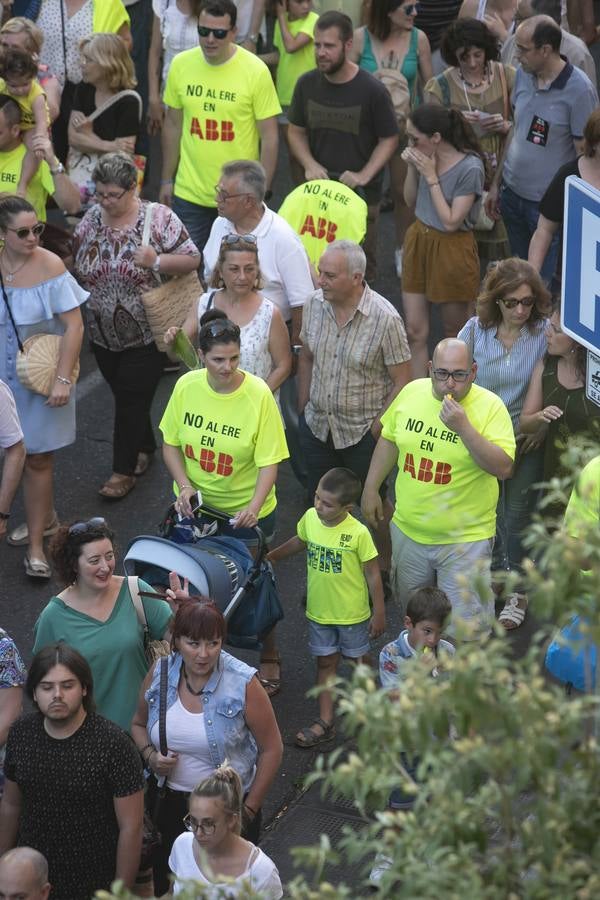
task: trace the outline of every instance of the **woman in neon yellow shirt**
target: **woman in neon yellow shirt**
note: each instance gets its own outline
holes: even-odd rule
[[[274,534],[276,501],[275,486],[279,462],[289,457],[281,416],[271,390],[263,380],[238,368],[240,349],[240,329],[219,310],[211,309],[201,317],[198,343],[203,369],[190,371],[178,380],[160,424],[163,435],[163,459],[175,483],[176,511],[186,516],[193,514],[189,499],[199,489],[206,504],[228,513],[231,523],[221,530],[250,544],[256,539],[252,528],[258,525],[269,541]],[[273,667],[280,667],[272,632],[263,643],[261,681],[269,693],[277,693],[281,679]]]

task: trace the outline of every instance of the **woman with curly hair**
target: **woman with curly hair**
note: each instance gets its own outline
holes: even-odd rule
[[[86,521],[60,527],[50,546],[51,557],[58,577],[65,587],[60,593],[52,597],[41,613],[34,627],[34,653],[49,644],[62,641],[79,651],[86,659],[92,670],[97,711],[128,731],[136,707],[139,690],[148,668],[144,645],[144,628],[136,612],[131,592],[153,593],[149,585],[140,580],[115,575],[116,557],[113,531],[103,517],[96,517]],[[167,638],[171,614],[169,604],[158,597],[140,597],[151,641]]]
[[[448,66],[443,72],[430,80],[425,87],[425,98],[428,103],[435,103],[460,110],[467,121],[471,124],[480,143],[486,167],[485,189],[489,188],[498,165],[503,145],[512,123],[511,97],[516,73],[514,67],[501,63],[497,38],[484,22],[473,18],[461,18],[452,24],[442,39],[441,53]],[[504,222],[499,218],[491,230],[476,229],[475,233],[482,270],[491,262],[508,257],[511,253]]]
[[[525,435],[520,431],[519,420],[528,386],[536,363],[544,356],[547,346],[545,333],[550,296],[535,268],[519,258],[510,258],[489,269],[477,302],[477,315],[469,319],[457,336],[470,347],[477,365],[476,383],[500,396],[510,413],[517,441],[517,454],[512,478],[502,482],[497,510],[497,530],[492,559],[492,571],[509,571],[522,572],[521,563],[524,556],[523,537],[530,522],[535,500],[533,485],[541,480],[543,456],[540,446],[543,437],[538,434]],[[506,599],[498,620],[508,629],[517,628],[524,619],[527,599],[518,586]]]

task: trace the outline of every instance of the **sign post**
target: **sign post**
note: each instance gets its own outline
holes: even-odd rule
[[[588,374],[586,390],[587,397],[600,406],[600,192],[577,176],[569,176],[565,183],[561,317],[561,326],[564,332],[588,349]]]

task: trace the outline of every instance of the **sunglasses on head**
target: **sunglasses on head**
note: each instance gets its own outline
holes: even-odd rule
[[[243,242],[249,243],[255,245],[257,244],[257,240],[256,236],[252,234],[240,235],[232,233],[224,236],[221,243],[227,245],[234,245],[238,243]]]
[[[38,222],[32,228],[26,227],[14,228],[6,227],[6,231],[11,231],[15,233],[19,239],[23,240],[27,238],[31,232],[35,238],[40,237],[43,232],[45,227],[45,223]]]
[[[410,16],[414,14],[418,14],[420,10],[420,3],[414,3],[403,6],[403,0],[397,0],[397,2],[393,2],[390,7],[390,12],[393,12],[400,8],[401,8],[406,15]]]
[[[216,28],[212,28],[204,26],[199,25],[197,29],[199,36],[205,38],[212,34],[216,39],[221,40],[225,39],[227,35],[231,29]]]
[[[94,531],[107,525],[106,520],[102,517],[94,517],[86,522],[81,522],[75,523],[69,527],[68,532],[69,536],[83,534],[89,531]]]
[[[238,342],[240,338],[240,328],[230,321],[220,319],[208,323],[202,326],[200,335],[201,339],[208,335],[213,338],[225,337],[226,336]]]

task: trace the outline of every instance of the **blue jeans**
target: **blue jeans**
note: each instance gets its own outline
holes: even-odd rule
[[[499,499],[497,507],[497,531],[492,560],[492,571],[500,570],[522,572],[521,563],[527,551],[523,548],[523,538],[530,523],[532,514],[535,507],[538,492],[533,486],[541,481],[543,476],[543,449],[539,449],[517,455],[513,477],[501,482]]]
[[[173,195],[172,208],[174,213],[178,216],[185,226],[189,234],[191,239],[201,253],[202,252],[210,234],[211,228],[213,223],[217,217],[218,213],[216,208],[202,206]]]
[[[500,192],[500,209],[508,234],[512,254],[521,258],[527,260],[530,241],[537,227],[539,215],[539,203],[522,198],[503,183]],[[560,237],[558,231],[553,238],[541,270],[541,275],[546,284],[549,284],[556,269]]]

